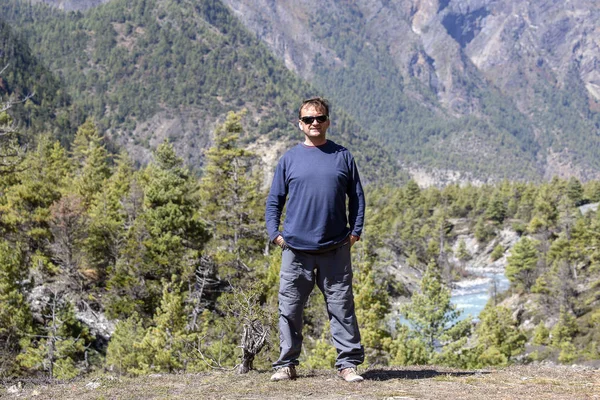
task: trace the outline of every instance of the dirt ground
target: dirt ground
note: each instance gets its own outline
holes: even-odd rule
[[[300,377],[294,381],[270,382],[271,371],[254,371],[244,375],[238,375],[232,372],[216,372],[197,374],[158,374],[135,378],[103,375],[62,383],[25,382],[21,381],[4,382],[0,389],[0,398],[51,399],[81,400],[88,399],[387,399],[391,400],[410,399],[432,399],[439,400],[462,399],[520,399],[566,399],[570,400],[591,399],[600,399],[600,371],[580,367],[531,365],[476,371],[464,371],[433,367],[417,367],[374,369],[362,371],[366,381],[359,383],[346,383],[336,377],[333,371],[313,371],[298,369]]]

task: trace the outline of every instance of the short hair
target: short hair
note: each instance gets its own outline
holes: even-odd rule
[[[326,99],[319,97],[314,97],[316,98],[311,98],[304,101],[303,102],[300,107],[298,112],[298,116],[300,119],[302,115],[302,111],[305,107],[312,106],[315,108],[320,108],[324,110],[325,111],[325,115],[329,116],[329,103]]]

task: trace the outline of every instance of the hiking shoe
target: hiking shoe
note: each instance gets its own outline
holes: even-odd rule
[[[276,372],[271,376],[270,380],[272,381],[291,380],[296,378],[297,376],[295,366],[291,365],[293,366],[282,367],[276,370]]]
[[[358,374],[356,368],[345,368],[338,371],[338,375],[339,377],[347,382],[360,382],[364,380],[362,376]]]

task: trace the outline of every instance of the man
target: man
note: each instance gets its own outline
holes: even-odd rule
[[[313,98],[303,102],[299,110],[299,128],[304,132],[304,142],[297,145],[284,154],[278,163],[266,205],[266,223],[270,240],[283,249],[280,277],[279,304],[280,358],[272,365],[277,369],[271,379],[275,381],[295,378],[302,342],[303,308],[316,283],[323,294],[326,302],[334,345],[337,350],[336,368],[340,377],[349,382],[363,381],[355,368],[364,361],[364,349],[360,342],[360,335],[355,314],[352,287],[352,273],[350,249],[360,237],[363,226],[365,203],[359,176],[353,157],[347,149],[325,138],[330,124],[328,102],[321,98]],[[280,216],[287,200],[287,207],[283,233],[279,231]],[[346,197],[348,197],[348,218],[346,212]]]

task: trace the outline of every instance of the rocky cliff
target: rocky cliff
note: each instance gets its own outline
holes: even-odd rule
[[[223,0],[240,19],[290,68],[309,80],[321,82],[314,74],[350,69],[357,60],[335,45],[350,34],[359,41],[368,57],[391,57],[403,84],[389,89],[403,92],[412,100],[426,106],[431,113],[446,121],[467,116],[486,121],[492,120],[493,125],[506,124],[507,137],[499,139],[495,133],[474,133],[475,152],[503,152],[502,147],[510,148],[523,147],[526,154],[518,154],[522,168],[546,178],[553,176],[577,176],[583,179],[598,178],[600,169],[589,150],[598,147],[599,71],[597,65],[600,54],[598,47],[600,8],[594,1],[568,1],[462,0],[403,0],[395,2],[358,0],[350,3],[334,0],[301,2],[258,0]],[[470,134],[464,129],[445,138],[434,138],[445,151],[468,152]],[[454,161],[444,166],[447,170],[462,170]],[[413,166],[428,165],[425,159],[417,159]],[[423,92],[435,93],[434,101],[424,96]],[[323,35],[323,25],[328,25],[328,35]],[[393,127],[384,134],[394,136]],[[501,112],[497,123],[492,116]],[[331,97],[338,96],[334,86]],[[402,106],[399,111],[397,120],[401,120]],[[322,61],[327,68],[319,68]],[[353,108],[346,101],[345,108]]]
[[[596,156],[600,142],[600,71],[598,67],[600,34],[600,6],[592,0],[555,1],[477,0],[357,0],[350,2],[335,0],[293,2],[288,0],[222,0],[236,17],[254,34],[290,69],[314,85],[316,93],[329,97],[338,109],[344,109],[371,135],[384,142],[408,170],[419,171],[413,178],[435,184],[453,181],[492,181],[504,178],[533,180],[573,176],[586,180],[600,177],[600,161]],[[66,10],[82,10],[96,6],[106,0],[43,0]]]

